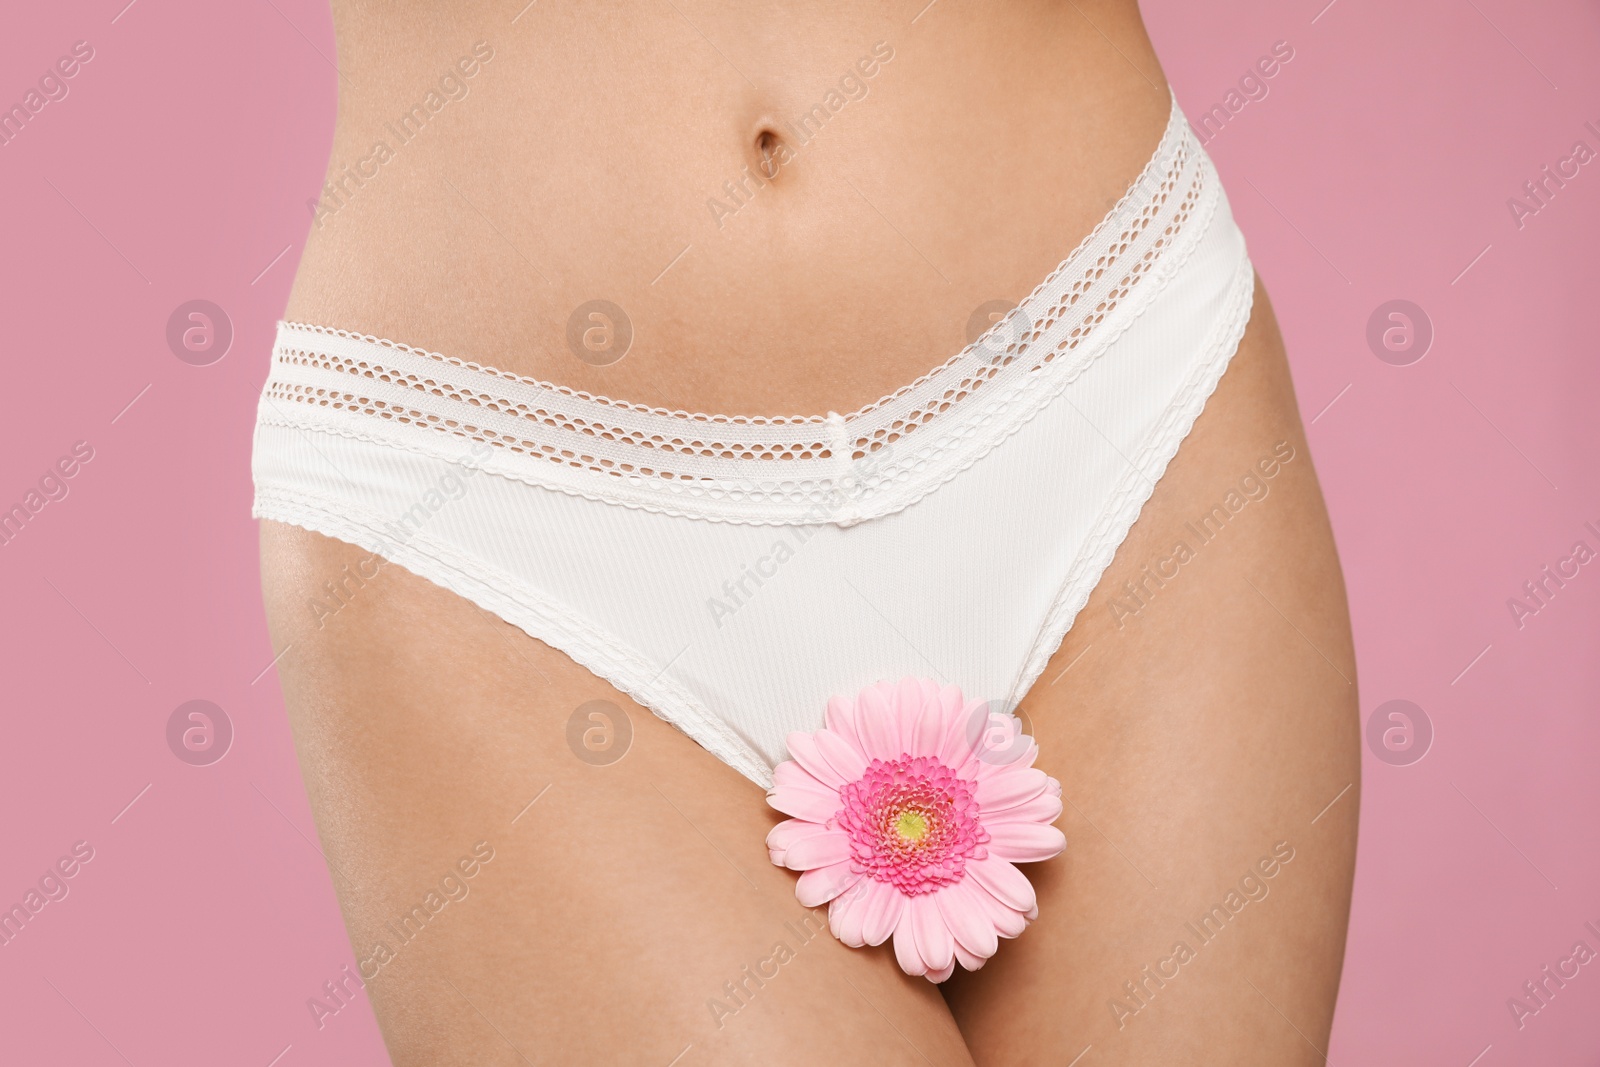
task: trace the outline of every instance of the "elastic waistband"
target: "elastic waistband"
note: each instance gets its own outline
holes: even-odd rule
[[[687,413],[614,400],[387,340],[314,325],[280,322],[269,375],[259,403],[258,423],[371,440],[459,463],[467,444],[486,470],[547,488],[620,505],[715,521],[776,525],[832,523],[845,526],[905,508],[996,446],[1105,352],[1207,240],[1228,242],[1230,263],[1217,280],[1219,295],[1245,253],[1215,172],[1174,100],[1166,131],[1148,163],[1113,209],[1026,299],[973,343],[915,382],[850,414],[771,417]]]

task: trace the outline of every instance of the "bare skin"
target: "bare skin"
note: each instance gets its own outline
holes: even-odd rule
[[[503,1],[395,6],[339,1],[334,8],[345,77],[330,163],[330,179],[355,171],[381,139],[394,154],[323,198],[285,317],[373,334],[608,396],[688,411],[777,414],[853,410],[901,387],[966,345],[969,316],[984,302],[1023,298],[1105,214],[1149,157],[1168,119],[1169,94],[1132,3],[1018,0],[986,5],[939,4],[910,26],[922,2],[847,6],[683,3],[534,5],[512,26]],[[595,297],[615,302],[631,320],[635,341],[624,360],[599,368],[573,358],[565,334],[573,310]],[[494,52],[409,142],[399,143],[396,124],[479,40]],[[707,203],[737,204],[723,185],[762,173],[761,131],[775,135],[766,152],[793,158],[731,214],[714,214]],[[799,120],[833,90],[843,106],[816,131]],[[856,67],[881,42],[894,56],[865,78]],[[850,73],[866,95],[851,101],[838,85]]]
[[[297,750],[358,962],[391,1055],[398,1065],[554,1062],[1067,1064],[1198,1063],[1321,1064],[1342,966],[1359,801],[1355,674],[1342,579],[1269,302],[1258,285],[1255,314],[1233,363],[1023,710],[1066,797],[1067,854],[1026,871],[1039,889],[1041,918],[979,971],[937,987],[900,973],[889,949],[845,949],[793,898],[793,875],[769,864],[762,838],[777,819],[757,787],[561,653],[393,564],[320,624],[307,602],[366,551],[289,526],[262,524],[264,592]],[[972,307],[1026,293],[1096,221],[1143,163],[1165,123],[1165,88],[1132,4],[950,6],[838,15],[824,27],[764,30],[776,13],[679,5],[639,19],[612,48],[653,64],[597,104],[583,71],[548,40],[604,19],[598,12],[468,10],[444,21],[425,4],[406,15],[415,45],[377,65],[375,14],[337,5],[345,95],[333,160],[368,138],[357,125],[410,95],[409,71],[429,79],[475,38],[501,35],[471,88],[312,235],[287,317],[389,336],[613,396],[704,411],[849,411],[921,374],[961,346]],[[609,179],[626,185],[536,211],[517,194],[528,183],[557,202],[582,186],[584,138],[562,123],[532,149],[491,126],[497,109],[586,101],[612,124],[590,151],[662,133],[615,98],[667,91],[651,78],[748,99],[748,107],[690,109],[668,141],[633,142],[633,158],[666,157]],[[893,39],[897,54],[791,166],[718,230],[702,202],[745,162],[747,124],[798,112],[876,39]],[[563,340],[569,308],[599,294],[627,307],[639,338],[626,360],[599,368],[572,359]],[[1158,589],[1145,571],[1282,442],[1294,451],[1249,504]],[[634,734],[624,757],[603,766],[577,758],[567,739],[573,711],[597,698],[623,709]],[[394,927],[453,870],[466,890],[407,940]],[[1068,148],[1024,135],[1063,92]],[[1207,941],[1188,930],[1233,890],[1244,901]],[[983,62],[1016,75],[974,103]],[[685,22],[685,16],[762,87],[753,91]],[[736,1014],[712,1010],[731,984],[742,988]],[[1007,132],[992,117],[1031,108],[1034,116]],[[1044,73],[1052,48],[1069,55],[1068,74]],[[650,280],[685,243],[696,247],[653,286]],[[780,85],[770,70],[805,71]]]
[[[1356,842],[1360,759],[1355,665],[1342,578],[1271,309],[1258,283],[1255,315],[1233,363],[1093,595],[1024,705],[1041,748],[1040,764],[1062,781],[1068,804],[1060,824],[1070,840],[1065,862],[1040,864],[1031,873],[1040,894],[1041,919],[980,972],[953,976],[945,993],[979,1063],[1033,1063],[1045,1048],[1075,1053],[1092,1043],[1093,1063],[1322,1063],[1338,988]],[[1195,537],[1194,526],[1252,471],[1267,489],[1207,544]],[[1286,441],[1295,455],[1268,481],[1256,465]],[[1232,890],[1238,912],[1201,922]],[[1179,540],[1196,550],[1192,561],[1167,565]],[[1144,588],[1142,608],[1125,595],[1128,582]],[[1178,572],[1158,587],[1149,572]]]

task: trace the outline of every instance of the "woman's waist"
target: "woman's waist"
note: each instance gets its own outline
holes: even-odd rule
[[[970,341],[988,311],[1019,301],[1102,219],[1150,157],[1168,119],[1168,96],[1124,64],[1121,77],[1086,78],[1070,32],[1047,36],[1010,67],[981,42],[957,51],[947,33],[886,32],[847,48],[836,33],[818,55],[729,74],[732,68],[633,43],[640,68],[606,88],[630,48],[607,41],[605,61],[547,63],[549,47],[481,39],[396,66],[440,71],[406,88],[402,71],[344,97],[329,169],[287,317],[413,340],[527,375],[664,406],[716,410],[849,410],[918,376]]]
[[[1104,397],[1092,403],[1134,429],[1147,425],[1236,342],[1249,312],[1252,279],[1248,258],[1214,171],[1176,111],[1166,134],[1137,180],[1089,236],[1020,302],[1001,304],[995,324],[933,369],[856,409],[797,415],[701,404],[671,411],[623,391],[586,391],[479,363],[480,351],[425,347],[330,327],[336,320],[282,325],[260,411],[261,424],[319,431],[455,460],[473,442],[490,445],[515,477],[582,495],[624,494],[629,505],[743,521],[807,521],[813,506],[864,480],[879,486],[840,521],[901,507],[983,454],[1073,388],[1086,401],[1079,380],[1099,381]]]

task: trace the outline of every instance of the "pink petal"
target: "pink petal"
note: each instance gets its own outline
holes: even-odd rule
[[[821,784],[833,789],[838,789],[848,781],[820,754],[814,734],[805,732],[792,732],[787,736],[786,743],[790,757]]]
[[[895,702],[898,734],[904,751],[914,757],[923,754],[915,750],[915,741],[922,716],[922,690],[918,680],[909,675],[901,679],[896,687],[896,697]]]
[[[1020,747],[1019,751],[1012,755],[1008,760],[1001,762],[982,761],[977,770],[977,776],[980,780],[1002,774],[1008,771],[1031,768],[1038,757],[1038,747],[1033,738],[1028,737],[1025,745]]]
[[[893,760],[903,754],[898,735],[898,727],[895,711],[877,688],[869,688],[861,691],[858,698],[856,722],[858,731],[862,740],[864,753],[870,758]]]
[[[998,949],[998,940],[994,925],[987,915],[982,901],[973,894],[985,892],[980,888],[972,887],[964,880],[932,894],[937,904],[945,924],[953,936],[958,947],[964,948],[972,955],[983,958],[991,957]]]
[[[965,950],[958,940],[955,945],[955,961],[968,971],[975,971],[981,968],[987,961],[986,957],[975,956]]]
[[[854,723],[854,705],[852,701],[840,696],[832,696],[828,702],[825,717],[826,728],[836,734],[852,747],[860,749],[861,745]]]
[[[938,698],[942,728],[941,735],[941,746],[943,737],[947,736],[952,723],[958,718],[961,710],[966,705],[961,690],[956,685],[946,685],[939,690]]]
[[[858,746],[852,739],[844,737],[829,728],[813,734],[819,752],[832,768],[848,783],[860,779],[866,770],[868,762]]]
[[[799,838],[789,845],[785,857],[784,866],[792,870],[802,871],[829,866],[845,861],[850,858],[850,837],[845,831],[827,830],[822,833]]]
[[[978,741],[976,754],[979,764],[980,778],[996,775],[1007,770],[1022,770],[1031,767],[1037,756],[1037,745],[1034,739],[1025,733],[1022,718],[1014,711],[992,703],[985,713],[980,713],[982,731]]]
[[[769,848],[786,849],[788,845],[798,838],[822,831],[824,826],[804,820],[791,818],[783,820],[772,827],[765,840]]]
[[[1049,776],[1037,769],[1018,769],[1011,765],[1006,765],[1005,772],[979,778],[975,794],[984,815],[1020,804],[1044,793],[1048,787]]]
[[[863,931],[864,938],[867,944],[876,946],[881,944],[894,932],[904,913],[907,898],[895,887],[886,883],[871,881],[872,887],[866,895],[867,913]]]
[[[954,943],[953,936],[943,917],[939,906],[935,899],[937,893],[915,895],[908,900],[915,931],[916,942],[930,972],[947,971],[953,959]]]
[[[786,761],[774,769],[774,787],[767,793],[767,804],[788,815],[820,824],[826,823],[841,807],[838,791],[824,786],[793,761]]]
[[[941,969],[937,970],[930,969],[925,976],[928,981],[935,983],[941,983],[948,979],[953,972],[955,965],[955,961],[953,956],[951,962]]]
[[[782,866],[784,853],[798,839],[820,833],[827,832],[825,827],[816,823],[800,819],[786,819],[773,827],[766,838],[766,844],[775,864]]]
[[[982,818],[986,827],[1005,822],[1024,822],[1040,824],[1048,824],[1054,822],[1060,815],[1063,809],[1062,799],[1045,791],[1028,801],[996,812],[984,811]]]
[[[849,862],[842,862],[833,865],[806,871],[797,879],[795,889],[797,901],[803,906],[810,908],[819,907],[850,888],[863,876],[852,871]]]
[[[1056,857],[1067,846],[1064,834],[1057,827],[1033,823],[985,820],[984,825],[990,835],[989,849],[991,855],[1016,863],[1044,861]]]
[[[995,897],[992,892],[985,888],[975,880],[971,880],[972,892],[974,898],[981,902],[985,913],[994,927],[998,936],[1004,938],[1016,938],[1026,929],[1027,921],[1023,912],[1012,908]]]
[[[867,943],[864,938],[863,931],[869,908],[870,887],[882,884],[864,878],[848,891],[834,898],[830,905],[829,916],[830,928],[836,938],[850,947],[862,947]]]
[[[836,793],[794,786],[790,786],[773,790],[767,797],[767,805],[784,814],[821,825],[827,822],[840,809]]]
[[[1003,769],[1025,769],[1031,766],[1037,755],[1037,746],[1035,740],[1022,732],[1022,724],[1019,718],[1012,717],[1003,745],[992,748],[983,755],[985,764]]]
[[[928,756],[937,756],[944,736],[944,719],[938,699],[938,690],[935,684],[927,680],[923,680],[918,683],[918,711],[908,727],[903,722],[902,737],[907,743],[908,751],[913,757]]]
[[[976,747],[983,735],[982,727],[986,725],[985,714],[988,702],[983,700],[969,700],[951,722],[941,747],[940,761],[965,776],[969,776],[974,768],[967,765],[982,763],[975,759]]]
[[[1000,902],[1018,912],[1026,912],[1036,904],[1036,894],[1030,882],[1012,863],[991,854],[988,859],[968,861],[966,870],[980,885],[994,895]]]
[[[774,789],[791,785],[804,788],[827,789],[827,786],[808,771],[803,765],[793,760],[785,760],[776,766],[773,773]]]
[[[903,971],[910,975],[926,974],[927,964],[923,959],[915,940],[913,930],[912,911],[910,907],[905,907],[897,924],[893,936],[894,949],[897,960]]]

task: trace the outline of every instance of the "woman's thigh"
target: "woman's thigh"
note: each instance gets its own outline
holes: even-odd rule
[[[283,686],[301,766],[358,965],[393,1060],[400,1065],[561,1063],[724,1064],[971,1064],[960,1035],[935,987],[900,973],[890,952],[847,950],[828,933],[825,910],[808,911],[794,901],[794,875],[769,863],[763,837],[777,820],[758,788],[570,659],[396,565],[381,565],[376,576],[364,550],[291,527],[268,523],[263,528],[264,588]]]
[[[978,1064],[1067,1063],[1087,1047],[1081,1067],[1117,1064],[1321,1064],[1340,976],[1353,870],[1359,793],[1359,741],[1355,669],[1343,582],[1272,311],[1258,282],[1254,319],[1227,373],[1054,659],[1022,706],[1040,743],[1040,766],[1063,782],[1068,852],[1029,871],[1039,890],[1041,918],[978,973],[953,977],[945,993]]]

